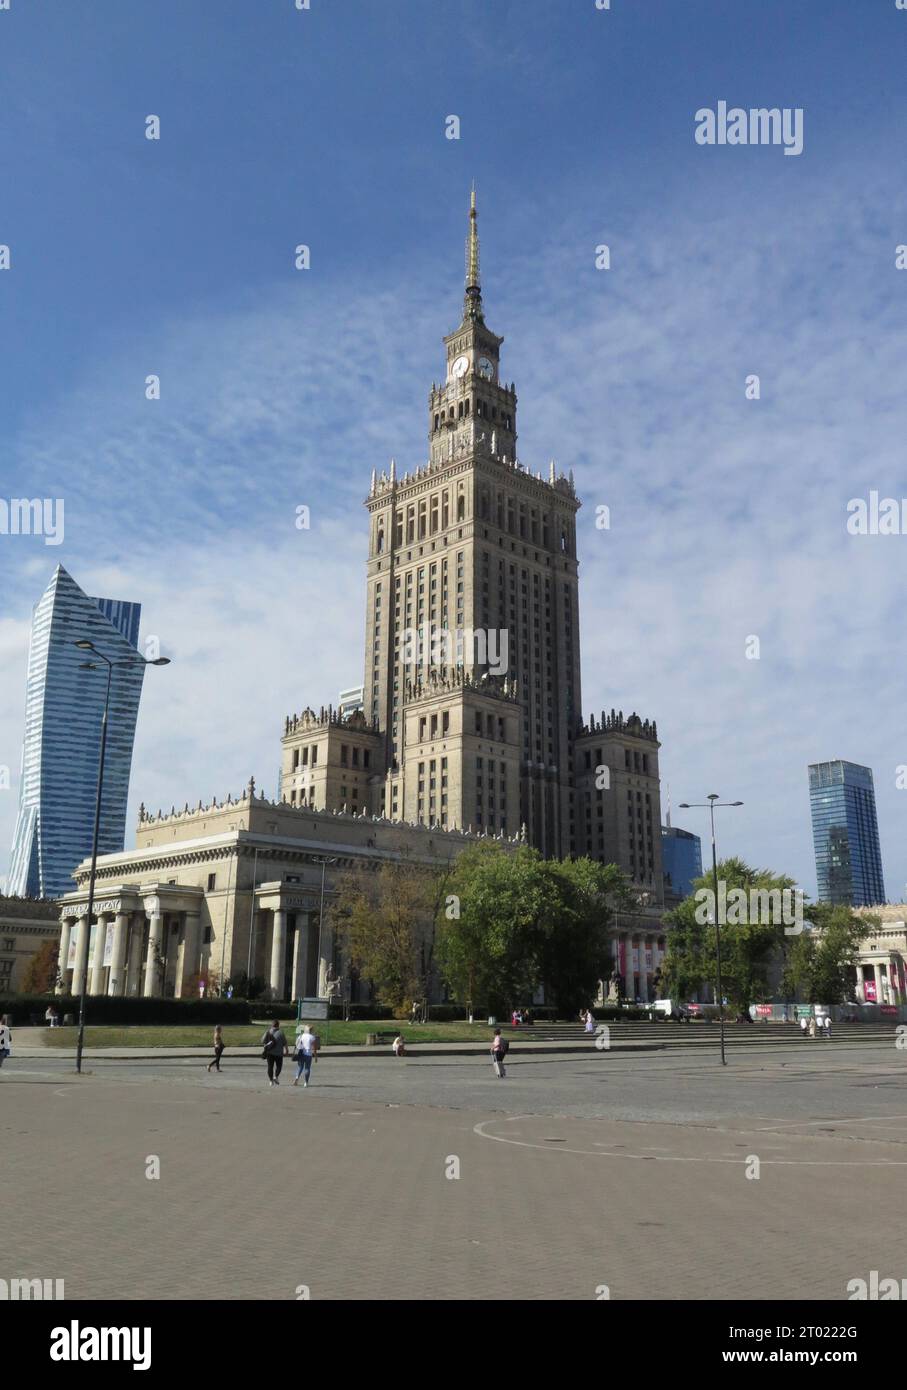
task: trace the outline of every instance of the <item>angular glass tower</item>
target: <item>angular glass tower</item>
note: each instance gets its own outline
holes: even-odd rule
[[[662,864],[665,881],[665,892],[683,899],[691,894],[693,881],[702,876],[701,839],[693,833],[668,824],[662,827]]]
[[[869,768],[839,760],[809,765],[810,802],[817,875],[818,899],[823,902],[864,906],[885,903],[885,896],[872,772]]]
[[[135,729],[145,666],[137,652],[140,604],[88,597],[60,565],[34,610],[29,653],[26,699],[26,723],[18,813],[9,874],[9,893],[52,898],[74,889],[72,871],[91,851],[107,668],[101,661],[96,671],[78,669],[91,655],[76,648],[74,642],[87,637],[112,662],[135,661],[115,667],[112,677],[103,795],[99,832],[99,854],[117,853],[124,849],[126,809]]]

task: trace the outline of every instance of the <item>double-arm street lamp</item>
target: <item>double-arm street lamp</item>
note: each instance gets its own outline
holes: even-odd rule
[[[720,803],[719,794],[709,794],[706,803],[678,803],[681,809],[706,808],[710,810],[715,927],[716,951],[716,978],[719,1013],[721,1061],[723,1065],[727,1065],[725,1048],[723,989],[721,967],[721,950],[717,859],[714,814],[715,807],[738,807],[743,805],[742,800],[729,803]]]
[[[169,664],[169,658],[163,657],[151,660],[138,655],[119,661],[112,661],[99,651],[90,639],[80,639],[73,644],[80,650],[89,653],[107,666],[107,681],[101,733],[97,787],[87,910],[85,920],[86,926],[84,943],[80,936],[77,944],[81,969],[79,1012],[79,1028],[76,1055],[76,1072],[81,1072],[84,1045],[85,1007],[88,976],[89,943],[94,903],[99,832],[112,675],[114,667],[139,664],[161,666]],[[80,670],[101,670],[95,660],[80,663]],[[103,950],[99,930],[95,950]]]

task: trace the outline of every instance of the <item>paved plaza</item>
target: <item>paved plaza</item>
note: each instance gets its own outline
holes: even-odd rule
[[[907,1249],[899,1216],[907,1171],[907,1056],[890,1041],[876,1045],[739,1050],[725,1069],[703,1050],[512,1056],[506,1080],[497,1080],[484,1058],[456,1056],[397,1059],[322,1055],[308,1090],[294,1089],[289,1058],[278,1090],[267,1087],[263,1063],[250,1057],[225,1059],[223,1075],[209,1077],[199,1059],[126,1061],[88,1059],[93,1074],[76,1078],[69,1059],[52,1055],[12,1058],[1,1071],[6,1185],[2,1277],[64,1278],[68,1298],[163,1299],[294,1298],[304,1285],[313,1299],[597,1299],[607,1285],[612,1299],[845,1299],[850,1279],[907,1275]],[[159,1160],[160,1178],[146,1177],[151,1155]]]

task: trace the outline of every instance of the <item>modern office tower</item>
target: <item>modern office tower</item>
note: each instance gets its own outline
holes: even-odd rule
[[[691,894],[693,881],[702,876],[701,842],[699,837],[691,832],[671,825],[669,819],[668,824],[662,827],[662,859],[666,897],[682,899]]]
[[[9,893],[52,898],[73,890],[72,870],[91,852],[96,800],[101,729],[108,667],[100,660],[95,671],[79,669],[92,655],[75,647],[75,642],[87,637],[105,657],[117,663],[112,675],[103,794],[99,832],[99,854],[121,852],[124,847],[125,821],[134,736],[145,665],[137,651],[140,604],[88,597],[63,567],[59,566],[34,610],[29,653],[26,698],[26,721],[18,813],[9,874]]]
[[[824,902],[865,906],[885,903],[885,896],[872,772],[869,768],[841,760],[808,765],[810,801],[817,876],[818,899]]]
[[[363,809],[395,819],[507,836],[521,833],[546,856],[589,855],[621,866],[659,902],[662,891],[658,745],[654,723],[618,713],[582,723],[576,518],[579,505],[572,476],[550,464],[546,474],[531,471],[517,456],[517,395],[501,377],[501,339],[485,324],[474,193],[469,212],[464,307],[459,327],[445,337],[444,379],[428,392],[428,460],[410,473],[374,472],[366,504],[369,514],[364,708],[348,717],[330,707],[286,719],[281,792],[293,804],[329,809]]]

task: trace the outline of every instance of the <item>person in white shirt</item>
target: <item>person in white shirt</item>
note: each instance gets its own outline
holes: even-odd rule
[[[402,1036],[399,1032],[392,1043],[392,1051],[395,1056],[400,1056],[405,1054],[405,1044]]]
[[[2,1067],[3,1061],[10,1055],[11,1049],[11,1032],[5,1015],[0,1015],[0,1067]]]
[[[304,1087],[308,1087],[311,1071],[312,1063],[317,1053],[317,1039],[311,1030],[310,1025],[306,1025],[296,1041],[296,1050],[297,1068],[293,1086],[297,1085],[300,1077],[304,1076]]]

